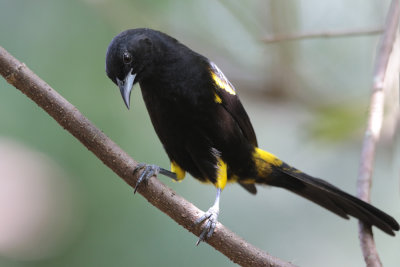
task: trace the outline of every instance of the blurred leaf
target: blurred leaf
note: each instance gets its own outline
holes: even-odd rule
[[[355,138],[359,138],[366,123],[366,112],[365,107],[359,103],[354,103],[355,101],[350,103],[331,104],[318,107],[315,110],[315,116],[313,120],[307,127],[312,139],[317,139],[328,142],[335,142],[344,141]]]

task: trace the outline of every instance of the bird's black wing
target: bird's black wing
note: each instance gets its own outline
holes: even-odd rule
[[[255,133],[253,127],[247,114],[236,93],[235,89],[222,72],[213,62],[210,62],[210,70],[212,79],[214,84],[215,92],[215,101],[223,106],[226,111],[230,114],[241,130],[246,139],[253,145],[257,148],[257,141]],[[256,194],[257,190],[254,184],[242,184],[239,180],[239,184],[245,189],[252,194]]]
[[[215,85],[215,101],[221,104],[226,110],[232,116],[234,120],[240,128],[245,137],[249,140],[249,142],[255,146],[257,146],[257,141],[255,133],[253,127],[247,114],[239,99],[233,86],[228,80],[219,68],[212,62],[210,62],[210,69],[212,78]]]

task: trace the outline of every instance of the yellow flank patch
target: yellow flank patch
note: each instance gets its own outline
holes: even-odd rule
[[[220,97],[216,92],[214,96],[214,101],[217,103],[221,104],[222,103],[222,99]]]
[[[211,74],[214,81],[218,87],[233,95],[236,95],[236,93],[232,86],[227,79],[223,76],[222,77],[218,74],[222,74],[221,72],[217,73],[216,73],[212,71]]]
[[[257,171],[260,176],[265,176],[272,172],[271,165],[279,167],[284,163],[278,158],[274,155],[268,152],[258,148],[255,148],[255,150],[253,153],[253,157],[256,167]]]
[[[217,164],[218,169],[217,172],[217,177],[215,185],[218,188],[224,189],[225,185],[226,187],[227,179],[227,165],[223,160],[219,158]]]
[[[172,161],[171,164],[171,172],[175,173],[177,177],[177,180],[180,181],[184,179],[185,177],[185,172],[179,165],[178,166],[176,162]]]

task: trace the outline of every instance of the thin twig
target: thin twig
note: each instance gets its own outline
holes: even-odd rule
[[[393,0],[391,4],[387,15],[385,29],[384,33],[381,39],[376,61],[373,78],[373,85],[369,111],[367,128],[365,133],[361,155],[361,159],[358,176],[357,185],[357,196],[361,199],[368,202],[370,201],[370,191],[372,180],[372,172],[375,152],[382,125],[384,104],[384,93],[383,86],[389,60],[398,27],[399,17],[400,12],[398,0]],[[378,255],[373,237],[372,231],[370,226],[363,224],[360,220],[359,225],[359,236],[362,252],[367,266],[382,266],[381,262]]]
[[[349,30],[325,31],[305,33],[301,34],[285,35],[281,35],[269,36],[262,39],[263,42],[268,44],[280,42],[294,41],[307,39],[326,38],[354,37],[360,36],[371,35],[377,35],[383,33],[383,28],[377,28],[375,29],[371,29]]]
[[[35,74],[24,64],[20,62],[7,52],[4,48],[0,47],[0,73],[7,81],[25,94],[35,102],[59,123],[62,127],[68,131],[127,183],[133,188],[136,183],[137,178],[132,172],[138,163],[133,159],[102,132],[98,129],[71,104]],[[201,232],[199,227],[194,227],[194,223],[202,211],[167,187],[157,179],[152,177],[146,186],[142,186],[138,190],[150,203],[165,213],[188,230],[198,236]],[[244,266],[295,266],[284,261],[274,257],[248,243],[218,222],[215,234],[207,242],[234,262]]]

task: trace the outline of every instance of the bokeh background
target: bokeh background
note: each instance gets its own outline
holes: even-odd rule
[[[351,193],[356,193],[356,177],[372,79],[373,63],[379,36],[320,39],[265,44],[261,40],[268,36],[334,30],[375,29],[383,25],[389,1],[361,0],[294,1],[252,0],[248,1],[122,0],[117,1],[105,0],[36,1],[2,0],[0,4],[0,45],[26,64],[75,106],[136,160],[168,167],[169,162],[154,132],[142,99],[139,86],[135,87],[131,99],[131,111],[125,108],[118,89],[105,75],[104,66],[106,48],[113,36],[128,28],[149,27],[166,32],[216,62],[235,86],[252,120],[261,147],[269,150],[291,164],[315,176],[323,178]],[[182,228],[138,195],[76,140],[30,100],[0,78],[0,266],[233,266],[232,262],[206,244],[195,247],[196,237]],[[273,255],[302,266],[364,266],[359,246],[356,220],[346,221],[299,197],[277,188],[261,188],[255,197],[236,185],[229,185],[222,194],[220,221],[250,242]],[[399,199],[399,144],[394,120],[387,119],[377,153],[372,192],[373,203],[400,220]],[[214,201],[215,189],[189,177],[181,183],[174,183],[164,177],[158,178],[205,211]],[[400,240],[375,230],[377,246],[385,266],[399,266]],[[398,104],[398,98],[387,97],[390,103]],[[395,118],[392,107],[388,117]]]

